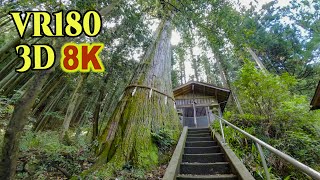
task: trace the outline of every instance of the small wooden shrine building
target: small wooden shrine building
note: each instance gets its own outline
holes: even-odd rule
[[[176,102],[176,106],[181,122],[184,126],[200,128],[203,127],[208,127],[209,125],[214,119],[213,113],[220,115],[223,113],[231,91],[227,89],[215,86],[211,84],[199,82],[191,81],[174,89],[173,91]]]
[[[310,105],[311,105],[311,110],[313,110],[320,109],[320,80],[319,83],[317,87],[316,91],[314,95]]]

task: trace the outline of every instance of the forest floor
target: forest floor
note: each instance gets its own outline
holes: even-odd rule
[[[71,172],[70,167],[66,167],[63,163],[59,162],[53,162],[50,158],[42,154],[41,151],[35,150],[31,151],[20,153],[18,164],[17,173],[17,179],[49,179],[56,180],[68,179],[72,176]],[[148,172],[133,169],[120,171],[115,174],[115,177],[111,178],[107,177],[97,177],[94,179],[101,179],[128,180],[132,179],[151,180],[159,180],[163,177],[168,164],[164,164]],[[93,165],[93,161],[89,160],[78,161],[68,154],[64,154],[63,161],[67,161],[74,165],[77,165],[81,167],[79,170],[82,171],[89,169]]]
[[[59,139],[59,133],[55,131],[33,132],[31,129],[32,126],[27,126],[21,139],[19,156],[17,170],[16,179],[51,179],[58,180],[66,179],[79,174],[83,171],[88,169],[95,163],[95,157],[93,154],[92,145],[89,145],[91,140],[89,130],[91,126],[83,127],[82,132],[76,139],[75,133],[71,133],[70,137],[73,139],[72,143],[68,145],[61,143]],[[112,179],[123,180],[132,179],[153,180],[162,179],[173,152],[174,151],[174,147],[164,154],[159,153],[159,165],[150,171],[138,170],[131,167],[116,173],[113,178],[107,177],[100,177],[92,176],[92,179]],[[0,156],[6,124],[8,124],[13,108],[6,106],[0,106],[0,113]]]

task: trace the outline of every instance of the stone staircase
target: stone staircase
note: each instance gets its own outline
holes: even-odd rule
[[[181,180],[196,180],[200,179],[215,180],[235,180],[240,179],[234,172],[231,166],[231,164],[228,160],[220,145],[217,141],[212,138],[210,128],[202,128],[200,129],[188,129],[188,131],[183,153],[178,175],[177,174],[176,179]]]

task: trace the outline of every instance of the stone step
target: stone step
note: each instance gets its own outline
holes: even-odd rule
[[[204,147],[217,146],[217,142],[215,141],[196,141],[192,142],[187,142],[185,143],[185,147]]]
[[[211,136],[211,133],[209,132],[198,132],[194,133],[187,133],[187,136],[191,136],[200,135],[198,134],[204,135]]]
[[[180,174],[184,174],[203,175],[208,175],[225,174],[229,174],[231,173],[231,169],[229,163],[227,162],[218,162],[216,163],[181,163],[180,166]]]
[[[199,133],[197,134],[188,134],[187,137],[212,137],[210,133]]]
[[[186,142],[197,141],[213,141],[213,138],[211,137],[187,137]]]
[[[210,163],[221,162],[225,162],[224,154],[222,153],[213,153],[209,154],[184,154],[182,160],[182,162],[193,163]]]
[[[198,131],[205,130],[209,131],[211,129],[207,128],[188,128],[188,132],[193,131]]]
[[[218,146],[212,146],[210,147],[185,147],[184,150],[184,154],[203,154],[218,153],[220,152],[220,147]]]
[[[211,131],[209,129],[205,130],[206,129],[202,129],[198,130],[188,130],[188,134],[192,134],[203,133],[210,133]]]
[[[190,175],[180,174],[177,176],[177,180],[198,180],[202,179],[207,180],[238,180],[238,177],[236,175],[232,174],[225,174],[209,175]]]

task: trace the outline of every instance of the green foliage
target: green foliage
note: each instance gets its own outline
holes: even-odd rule
[[[62,121],[64,118],[64,114],[63,116],[61,112],[47,112],[43,114],[46,116],[48,116],[54,118],[56,120]]]
[[[43,132],[38,132],[36,133],[28,131],[26,132],[21,141],[20,148],[20,159],[23,159],[23,161],[18,161],[18,169],[17,179],[23,179],[27,178],[36,179],[46,179],[50,174],[57,171],[57,167],[65,169],[70,175],[77,174],[83,171],[84,167],[89,165],[88,159],[90,159],[92,155],[90,146],[84,135],[80,136],[76,142],[71,146],[67,146],[62,143],[59,139],[59,133],[51,131]]]
[[[170,130],[164,129],[160,129],[160,130],[156,132],[152,132],[152,138],[153,142],[157,145],[160,151],[164,152],[170,149],[176,142],[174,138],[173,137],[173,132]]]
[[[231,112],[226,112],[224,117],[234,124],[253,135],[306,164],[318,170],[320,167],[320,145],[319,141],[320,135],[319,121],[320,113],[313,111],[309,111],[309,102],[305,96],[292,94],[289,90],[295,87],[296,83],[295,79],[287,74],[280,76],[264,73],[255,69],[252,63],[247,62],[241,70],[239,77],[235,83],[238,90],[239,98],[245,114],[241,115]],[[225,133],[227,138],[227,142],[233,147],[237,155],[243,159],[257,179],[261,171],[261,162],[255,149],[254,145],[249,139],[229,128],[225,128]],[[297,171],[290,165],[270,152],[265,151],[269,167],[272,167],[271,172],[274,176],[285,177],[289,176],[292,178],[305,178],[302,174]]]
[[[131,169],[124,170],[120,172],[117,173],[117,179],[121,180],[132,179],[145,179],[145,171],[141,169],[137,169],[129,168]]]
[[[140,58],[150,44],[152,31],[151,24],[157,21],[152,18],[161,18],[171,10],[176,11],[173,21],[183,40],[174,51],[174,63],[179,67],[172,71],[172,83],[174,87],[187,81],[186,65],[191,64],[197,75],[205,75],[206,82],[221,85],[221,74],[225,74],[231,89],[234,79],[238,79],[235,84],[245,114],[239,115],[227,111],[225,117],[240,127],[319,170],[319,112],[309,112],[308,102],[314,87],[320,76],[319,55],[319,3],[315,1],[291,1],[288,7],[276,7],[277,3],[272,2],[264,6],[261,12],[255,12],[253,7],[247,11],[241,8],[239,13],[230,0],[164,1],[155,0],[121,1],[96,1],[72,0],[67,3],[51,0],[47,1],[41,0],[31,1],[23,0],[18,2],[5,1],[1,2],[0,13],[1,20],[0,47],[4,47],[16,37],[18,33],[11,31],[13,23],[3,24],[9,17],[6,12],[13,10],[41,9],[50,11],[76,9],[83,11],[90,9],[100,10],[115,2],[115,8],[104,17],[104,25],[101,34],[94,38],[79,37],[73,40],[80,43],[93,41],[106,43],[106,49],[100,54],[108,72],[100,74],[91,73],[87,80],[81,93],[86,97],[78,104],[77,111],[71,123],[71,127],[91,124],[97,92],[101,88],[106,90],[99,123],[103,129],[111,115],[124,89],[130,82],[132,74],[139,72],[137,65]],[[76,175],[80,170],[77,162],[88,159],[88,154],[79,152],[89,152],[89,143],[82,135],[70,147],[60,143],[56,132],[33,133],[28,130],[22,139],[21,150],[22,154],[27,154],[28,166],[37,172],[31,178],[46,179],[45,172],[49,172],[53,161]],[[64,74],[62,82],[47,97],[45,88],[38,98],[32,118],[38,121],[44,117],[48,117],[43,129],[59,127],[64,118],[66,107],[72,92],[77,83],[78,74]],[[8,97],[0,101],[0,120],[0,144],[9,118],[13,111],[13,106],[23,95],[23,86],[34,76],[12,76],[13,66],[6,72],[1,70],[17,55],[12,50],[7,58],[4,53],[0,67],[2,75],[0,79],[2,84],[11,90],[11,80],[19,80]],[[162,158],[157,158],[158,148],[163,155],[173,148],[178,131],[172,132],[164,129],[152,133],[152,142],[145,143],[145,138],[141,138],[134,149],[138,154],[138,164],[147,166],[159,160],[165,162]],[[244,159],[257,178],[263,178],[262,168],[254,144],[240,134],[236,133],[231,128],[226,128],[227,141],[235,148],[236,153]],[[253,65],[247,62],[242,70],[238,71],[243,59],[252,58],[243,50],[250,46],[256,53],[269,71],[280,75],[264,74],[256,70]],[[286,176],[293,170],[289,165],[277,166],[284,162],[266,153],[273,172]],[[60,100],[47,109],[65,84],[69,84]],[[141,171],[133,172],[129,170],[133,175],[121,175],[124,179],[141,178]],[[190,59],[190,52],[196,45],[204,52]],[[29,178],[30,173],[22,172],[17,175],[22,179]],[[51,43],[51,39],[43,38],[36,43]],[[218,67],[213,55],[219,58],[222,68]],[[32,43],[37,39],[26,38],[24,43]],[[287,18],[294,23],[284,23],[284,18]],[[47,84],[51,83],[57,79],[49,78]],[[39,165],[42,159],[47,165]],[[55,70],[56,76],[61,71]],[[196,78],[203,81],[203,76]],[[44,102],[37,107],[39,101]],[[39,153],[45,155],[40,157]]]
[[[2,119],[3,120],[8,118],[8,115],[9,117],[12,113],[14,109],[15,108],[11,105],[10,104],[10,99],[5,98],[1,98],[0,96],[0,119]],[[2,120],[0,123],[3,123]],[[3,126],[1,125],[0,125],[1,128]]]
[[[27,151],[31,149],[40,149],[45,153],[49,154],[57,152],[58,153],[64,152],[69,153],[74,153],[77,151],[77,147],[73,147],[64,145],[59,141],[59,134],[55,132],[50,131],[38,133],[30,132],[29,130],[23,137],[20,147],[21,151]]]
[[[11,104],[15,104],[22,96],[24,92],[17,90],[16,90],[13,95],[9,100],[10,105]]]

